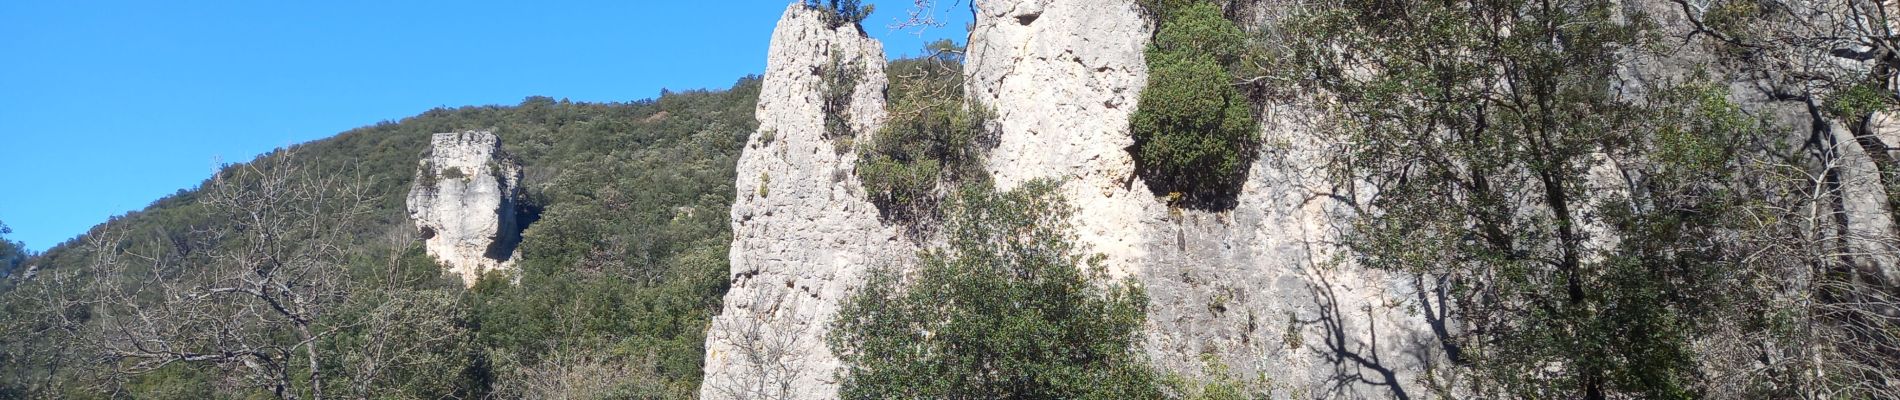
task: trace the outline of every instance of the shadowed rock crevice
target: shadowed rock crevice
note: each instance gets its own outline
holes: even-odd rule
[[[499,139],[490,131],[465,131],[434,134],[427,156],[421,160],[416,179],[407,198],[408,209],[429,254],[470,285],[486,271],[513,269],[524,225],[518,216],[522,194],[520,165],[501,151]]]

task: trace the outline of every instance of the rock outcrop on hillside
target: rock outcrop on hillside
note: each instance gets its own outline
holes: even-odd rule
[[[833,28],[822,12],[794,3],[785,11],[772,36],[757,112],[760,128],[751,136],[737,165],[737,195],[731,211],[733,239],[730,256],[731,287],[708,335],[702,399],[813,398],[836,397],[838,361],[823,343],[828,324],[848,290],[860,284],[862,273],[871,266],[904,261],[914,250],[895,228],[881,224],[877,209],[866,198],[854,174],[856,153],[846,150],[853,137],[869,137],[885,120],[886,61],[881,45],[849,24]],[[827,132],[826,94],[849,88],[848,103],[834,110],[851,132]],[[832,87],[825,78],[842,72],[855,87]]]
[[[503,153],[497,136],[487,130],[433,134],[430,151],[419,163],[419,170],[407,198],[409,214],[425,243],[426,252],[463,279],[464,283],[471,286],[486,271],[512,269],[522,231],[518,225],[517,206],[520,196],[521,167]]]

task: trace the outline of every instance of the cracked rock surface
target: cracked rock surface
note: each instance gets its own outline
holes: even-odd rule
[[[1263,136],[1282,145],[1263,149],[1231,210],[1172,209],[1135,176],[1128,122],[1147,79],[1145,50],[1154,25],[1134,1],[1034,0],[979,0],[966,67],[970,97],[995,109],[1001,140],[987,164],[1002,189],[1036,178],[1062,179],[1066,198],[1077,207],[1076,238],[1105,257],[1110,275],[1135,278],[1151,297],[1145,348],[1162,370],[1199,377],[1210,362],[1219,362],[1243,378],[1262,373],[1273,379],[1275,396],[1388,397],[1407,388],[1436,354],[1415,345],[1430,335],[1424,323],[1403,313],[1413,283],[1340,262],[1336,238],[1358,193],[1330,182],[1318,168],[1332,150],[1330,141],[1316,136],[1295,109],[1265,110]]]
[[[730,288],[708,334],[702,399],[835,398],[839,361],[823,343],[828,324],[849,290],[861,284],[863,272],[872,266],[904,259],[915,250],[894,229],[879,222],[877,208],[866,199],[855,175],[856,152],[838,150],[837,138],[827,136],[822,98],[829,89],[822,76],[836,68],[855,69],[856,84],[843,115],[857,138],[866,138],[884,122],[885,58],[881,45],[849,25],[832,29],[820,13],[794,3],[786,10],[773,34],[757,111],[759,129],[749,139],[737,167],[737,194],[731,213],[733,240],[730,256]]]
[[[520,238],[516,205],[520,195],[521,167],[501,152],[499,139],[489,131],[466,131],[433,134],[429,154],[420,161],[417,177],[407,197],[407,209],[425,243],[427,252],[470,286],[486,271],[512,269]]]

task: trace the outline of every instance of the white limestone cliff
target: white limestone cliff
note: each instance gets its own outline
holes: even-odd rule
[[[1136,277],[1151,295],[1146,351],[1162,369],[1197,377],[1209,361],[1219,362],[1241,376],[1272,376],[1275,396],[1389,396],[1395,389],[1416,393],[1413,378],[1438,357],[1431,347],[1419,347],[1430,334],[1425,322],[1404,312],[1416,296],[1410,283],[1337,261],[1335,237],[1361,193],[1330,185],[1317,168],[1332,150],[1328,139],[1312,136],[1296,110],[1269,110],[1263,133],[1269,145],[1251,170],[1235,205],[1225,210],[1172,209],[1135,176],[1127,122],[1148,79],[1144,53],[1153,25],[1132,0],[978,0],[966,68],[971,98],[995,109],[1002,137],[987,164],[1002,189],[1042,176],[1065,180],[1065,197],[1080,210],[1074,217],[1079,240],[1105,256],[1111,274]]]
[[[977,0],[977,18],[969,45],[966,90],[974,101],[995,109],[1000,139],[986,164],[1003,189],[1037,178],[1064,179],[1064,196],[1077,207],[1076,237],[1092,251],[1106,255],[1111,274],[1138,278],[1152,296],[1146,350],[1161,367],[1195,377],[1208,355],[1243,375],[1263,372],[1275,378],[1277,395],[1343,393],[1353,396],[1381,396],[1409,384],[1432,353],[1412,350],[1425,330],[1421,321],[1401,315],[1410,284],[1336,263],[1329,244],[1348,206],[1327,201],[1335,191],[1298,161],[1323,157],[1325,141],[1300,135],[1297,121],[1274,121],[1267,132],[1288,144],[1255,166],[1237,207],[1219,212],[1170,209],[1134,177],[1127,122],[1148,76],[1143,53],[1153,25],[1130,0]],[[761,124],[739,161],[731,253],[732,287],[709,333],[702,398],[836,398],[838,362],[823,343],[827,322],[870,265],[904,262],[916,248],[896,227],[881,223],[852,176],[853,154],[839,154],[824,132],[822,73],[840,52],[843,60],[866,66],[850,108],[851,123],[865,133],[882,122],[883,55],[878,44],[849,27],[832,30],[818,13],[794,4],[775,29],[758,111]],[[1391,387],[1362,382],[1394,381]]]
[[[737,195],[731,211],[733,239],[730,256],[731,286],[708,334],[702,399],[811,398],[836,397],[838,360],[823,343],[827,325],[849,290],[860,284],[862,273],[871,266],[904,260],[914,250],[894,227],[884,226],[854,177],[855,152],[837,150],[839,138],[827,137],[822,99],[829,89],[823,76],[841,67],[857,76],[844,117],[858,137],[866,137],[884,122],[885,58],[881,45],[849,25],[833,28],[821,12],[795,4],[788,7],[774,32],[756,114],[760,124],[737,164]]]
[[[1148,77],[1144,53],[1154,25],[1132,0],[974,0],[975,18],[966,56],[966,93],[973,102],[993,110],[998,139],[985,164],[1002,190],[1042,177],[1063,180],[1062,194],[1075,208],[1075,237],[1091,252],[1103,254],[1110,275],[1137,279],[1151,297],[1144,347],[1152,362],[1166,371],[1199,378],[1216,362],[1242,377],[1267,376],[1275,398],[1353,398],[1434,397],[1422,382],[1450,363],[1433,330],[1447,328],[1439,284],[1359,267],[1344,254],[1340,239],[1373,193],[1366,184],[1336,182],[1323,167],[1343,149],[1320,129],[1311,104],[1279,104],[1261,110],[1263,146],[1232,203],[1211,209],[1172,208],[1135,175],[1127,123]],[[775,31],[758,112],[761,124],[739,161],[731,259],[733,286],[708,336],[704,398],[835,398],[837,362],[823,343],[826,324],[868,266],[903,262],[918,246],[879,220],[852,175],[853,154],[839,154],[824,136],[821,72],[837,54],[866,67],[851,108],[851,122],[865,133],[882,121],[883,56],[876,43],[851,28],[831,29],[818,14],[793,5]],[[1851,234],[1887,238],[1892,225],[1867,155],[1848,144],[1841,159]],[[1625,177],[1607,156],[1591,171],[1592,190],[1626,190]],[[1641,60],[1628,67],[1631,79],[1672,72],[1697,60]],[[1595,248],[1613,246],[1616,239],[1600,226],[1592,225]],[[1769,100],[1738,95],[1737,99],[1766,109]],[[1805,116],[1786,115],[1794,126]],[[1866,245],[1900,243],[1870,239]]]
[[[471,286],[483,272],[512,269],[520,237],[520,230],[517,224],[516,205],[520,190],[521,169],[516,162],[506,157],[501,151],[499,140],[493,133],[484,130],[433,134],[429,153],[421,160],[415,181],[407,197],[408,212],[425,242],[427,253],[463,279],[464,283]]]

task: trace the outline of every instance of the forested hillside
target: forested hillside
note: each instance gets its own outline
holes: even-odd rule
[[[750,76],[721,91],[664,92],[657,100],[600,104],[532,97],[517,105],[438,109],[268,153],[251,162],[229,165],[211,179],[105,223],[26,262],[36,273],[32,279],[7,279],[1,293],[0,398],[144,398],[367,397],[422,398],[581,394],[626,397],[676,397],[698,388],[705,325],[724,292],[734,160],[746,135],[752,131],[759,80]],[[466,291],[426,256],[402,205],[432,133],[491,128],[525,168],[524,242],[515,276],[492,275]]]

